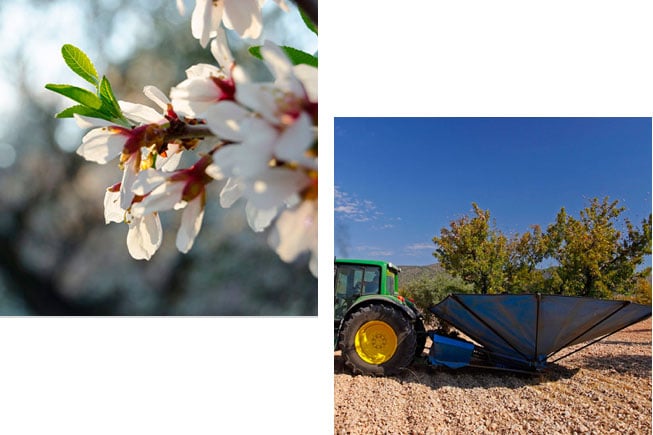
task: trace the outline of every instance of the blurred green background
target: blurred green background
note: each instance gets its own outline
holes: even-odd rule
[[[120,180],[121,173],[115,162],[103,166],[85,161],[74,153],[84,133],[72,120],[55,119],[53,115],[70,104],[65,98],[43,89],[46,83],[66,83],[84,87],[84,82],[67,69],[60,55],[61,46],[68,42],[82,49],[92,59],[99,73],[108,76],[118,99],[149,104],[141,89],[151,83],[165,92],[185,78],[185,69],[198,62],[215,63],[208,49],[203,49],[190,33],[190,17],[194,3],[187,0],[185,16],[181,16],[172,0],[12,1],[0,3],[0,94],[3,98],[0,107],[0,315],[199,315],[254,316],[317,315],[317,280],[309,273],[307,255],[290,264],[283,263],[267,245],[267,233],[254,233],[245,222],[243,202],[222,210],[217,201],[222,182],[212,183],[202,229],[189,255],[177,252],[174,243],[181,213],[162,213],[164,239],[161,247],[150,262],[132,260],[126,248],[127,225],[104,224],[103,205],[104,189]],[[265,37],[313,53],[318,49],[316,37],[305,29],[294,6],[285,14],[271,1],[264,7]],[[270,77],[260,61],[250,57],[234,35],[229,34],[236,59],[256,81]]]

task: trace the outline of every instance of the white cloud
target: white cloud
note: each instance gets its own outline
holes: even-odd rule
[[[336,184],[334,194],[334,212],[339,218],[356,222],[368,222],[382,215],[377,209],[375,204],[369,200],[362,200],[357,197],[356,196],[343,191],[342,192]]]
[[[364,257],[371,259],[383,259],[392,256],[394,253],[394,251],[386,248],[376,246],[364,245],[359,246],[355,246],[353,249],[354,251],[362,253]]]
[[[429,251],[433,252],[435,249],[435,245],[432,243],[414,243],[404,247],[403,251],[408,255],[414,256],[419,255],[423,255],[424,251]]]
[[[366,199],[361,199],[356,195],[344,191],[335,184],[334,191],[334,211],[336,219],[341,221],[349,221],[358,223],[373,222],[369,228],[376,231],[394,228],[396,222],[401,222],[401,217],[388,217],[382,212],[378,210],[377,206],[373,201]]]

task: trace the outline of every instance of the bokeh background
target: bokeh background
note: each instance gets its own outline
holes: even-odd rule
[[[254,233],[245,222],[244,205],[239,202],[229,209],[222,209],[217,202],[222,183],[212,183],[203,226],[192,250],[184,256],[174,248],[180,213],[162,213],[165,240],[151,261],[132,260],[126,246],[127,225],[103,223],[103,198],[106,187],[119,181],[121,175],[116,163],[101,165],[87,162],[74,153],[84,133],[72,120],[54,119],[54,115],[72,102],[43,88],[46,83],[61,83],[88,86],[67,68],[60,54],[61,45],[71,43],[87,53],[101,75],[107,75],[119,100],[149,104],[142,92],[144,85],[155,85],[165,92],[185,78],[185,68],[200,62],[216,64],[208,49],[203,49],[190,33],[190,17],[194,3],[187,1],[185,15],[181,16],[173,0],[17,1],[0,2],[0,132],[0,315],[199,315],[254,316],[317,315],[317,280],[309,273],[306,255],[290,265],[282,262],[266,243],[267,233]],[[266,38],[311,52],[317,52],[317,37],[306,30],[293,4],[289,13],[284,13],[272,2],[267,2],[264,12]],[[236,38],[230,35],[235,57],[257,80],[271,78],[262,63],[250,56]]]

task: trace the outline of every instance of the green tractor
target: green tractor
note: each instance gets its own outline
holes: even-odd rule
[[[336,350],[340,349],[346,366],[355,374],[380,375],[392,375],[411,364],[415,357],[421,355],[425,345],[427,336],[421,315],[411,301],[398,294],[398,283],[397,276],[401,270],[390,262],[352,259],[335,259],[334,297],[334,344]]]

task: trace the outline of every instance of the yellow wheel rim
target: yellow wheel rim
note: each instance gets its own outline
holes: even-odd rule
[[[397,348],[397,336],[391,326],[382,321],[374,320],[366,323],[357,331],[354,342],[356,351],[360,358],[364,361],[368,363],[377,365],[385,362],[392,358]]]

